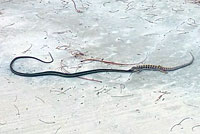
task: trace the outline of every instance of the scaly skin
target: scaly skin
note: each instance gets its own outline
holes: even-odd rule
[[[169,71],[173,71],[183,68],[192,64],[194,60],[194,57],[190,51],[190,54],[192,58],[189,62],[178,66],[172,67],[164,67],[160,65],[148,65],[150,64],[140,65],[134,66],[129,70],[132,70],[132,72],[141,72],[143,70],[147,70],[160,71],[164,73],[167,73]]]
[[[174,71],[184,67],[188,66],[192,64],[194,60],[194,57],[191,52],[192,60],[189,62],[178,66],[172,67],[163,67],[159,65],[142,65],[134,66],[130,69],[129,70],[113,69],[98,69],[90,70],[74,73],[65,73],[54,71],[48,71],[33,73],[27,73],[19,72],[13,69],[13,65],[16,60],[21,59],[27,58],[32,59],[34,59],[44,63],[52,63],[54,60],[51,54],[49,52],[51,59],[51,61],[44,61],[35,57],[29,56],[20,56],[13,59],[10,64],[10,68],[11,72],[17,75],[27,77],[48,76],[46,75],[50,75],[57,76],[68,78],[78,77],[81,76],[86,75],[103,72],[126,72],[128,73],[139,72],[143,70],[149,70],[160,71],[164,73],[167,73],[167,71]]]

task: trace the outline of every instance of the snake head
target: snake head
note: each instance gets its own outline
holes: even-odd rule
[[[134,66],[130,69],[132,72],[139,72],[139,71],[138,67]]]

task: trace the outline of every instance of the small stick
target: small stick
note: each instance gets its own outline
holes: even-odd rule
[[[11,24],[5,26],[1,29],[14,25],[16,23],[11,23]]]
[[[34,97],[38,99],[44,103],[46,102],[42,99],[36,96]]]
[[[29,48],[26,50],[22,52],[24,54],[29,51],[30,51],[31,47],[32,49],[32,43]]]
[[[75,51],[70,51],[71,55],[73,55],[75,58],[85,56],[85,54],[78,50],[73,50]]]
[[[184,103],[186,102],[182,102],[185,104],[192,107],[198,108],[200,107],[195,105]]]
[[[64,91],[62,87],[61,90],[62,91],[56,90],[50,90],[50,92],[58,92],[57,96],[58,95],[62,94],[66,94],[66,90],[67,92],[68,90],[73,88],[70,88],[72,87],[68,88],[65,90]],[[73,89],[75,88],[74,86]]]
[[[63,34],[69,32],[67,31],[63,31],[59,32],[55,32],[52,34]]]
[[[91,61],[102,62],[106,64],[119,65],[135,65],[143,63],[147,58],[147,57],[146,55],[145,59],[137,63],[127,64],[123,63],[119,63],[110,61],[106,61],[102,59],[100,60],[101,59],[97,59],[91,58],[82,60],[79,62]],[[70,51],[71,55],[73,55],[76,59],[78,57],[83,58],[84,55],[85,57],[85,54],[78,50],[72,50],[74,51]],[[60,46],[56,47],[56,49],[61,50],[67,50],[68,49],[69,50],[70,45],[62,45],[64,46]],[[62,67],[66,67],[67,66],[62,66],[61,64],[61,70],[62,68]]]
[[[172,127],[170,130],[171,132],[173,129],[173,128],[179,125],[181,125],[182,122],[188,119],[192,119],[189,117],[183,119],[177,124],[176,124],[173,126]]]
[[[17,113],[16,115],[20,115],[18,107],[14,104],[15,109],[16,107]]]
[[[60,63],[61,65],[60,69],[61,67],[61,71],[68,73],[70,73],[63,67],[67,67],[68,66],[64,64],[63,61],[62,59]],[[94,79],[92,79],[84,77],[79,76],[78,78],[86,80],[98,82],[102,83],[102,81]]]
[[[104,8],[106,4],[111,3],[109,2],[104,2],[103,4]]]
[[[72,87],[68,88],[65,90],[64,91],[60,91],[60,93],[56,95],[65,94],[67,93],[65,92],[71,89],[71,88]],[[74,86],[74,88],[75,88],[75,87]]]
[[[119,18],[122,19],[127,19],[131,17],[121,17],[123,18]]]
[[[109,11],[110,13],[114,13],[119,11],[120,10],[117,10],[113,11]]]
[[[57,132],[62,128],[60,127],[56,130],[55,134],[57,134]]]
[[[53,122],[55,121],[51,122],[44,121],[40,119],[38,120],[46,124],[54,124],[56,122]]]
[[[172,11],[178,12],[179,11],[184,11],[184,9],[176,9],[172,8]]]
[[[0,125],[6,125],[6,121],[5,123],[0,123]]]
[[[162,94],[155,100],[158,101],[162,98],[164,94]]]
[[[17,100],[17,96],[16,94],[14,102],[18,101]]]
[[[78,12],[76,13],[82,13],[82,11],[78,10],[76,4],[74,0],[70,0],[73,2],[75,10]]]
[[[134,3],[134,1],[132,1],[128,3],[126,9],[125,10],[128,11],[128,10],[136,9],[134,7],[131,7],[131,4]],[[130,7],[131,7],[131,8]]]
[[[57,46],[56,49],[61,50],[66,50],[71,46],[69,45],[64,45],[62,46]]]
[[[200,125],[197,125],[192,127],[192,131],[194,131],[194,128],[199,127],[200,127]]]
[[[121,97],[119,98],[127,97],[131,97],[135,95],[133,94],[129,94],[131,95],[125,95],[121,96],[123,95],[119,96],[110,96],[113,97]]]
[[[169,94],[171,93],[166,91],[164,92],[160,91],[159,93],[163,93],[156,99],[156,102],[160,100],[165,94]]]
[[[82,62],[89,61],[93,61],[102,62],[106,64],[119,65],[135,65],[143,63],[146,59],[148,57],[145,57],[145,59],[137,63],[131,63],[133,64],[125,63],[120,63],[109,61],[102,60],[96,59],[90,58],[92,59],[87,59],[80,61]]]

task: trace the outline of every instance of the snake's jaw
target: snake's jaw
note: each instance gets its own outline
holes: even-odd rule
[[[130,70],[134,72],[136,71],[136,68],[134,67],[133,66]]]
[[[140,72],[137,67],[132,67],[130,70],[133,72]]]

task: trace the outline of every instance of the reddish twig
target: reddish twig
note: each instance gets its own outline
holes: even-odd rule
[[[56,49],[61,50],[68,50],[71,54],[73,56],[76,58],[80,57],[85,56],[85,54],[78,50],[74,50],[70,49],[70,45],[63,45],[61,46],[57,46]]]
[[[133,64],[127,63],[119,63],[110,61],[106,61],[102,59],[102,60],[96,59],[90,58],[92,59],[87,59],[80,61],[82,62],[89,61],[93,61],[102,62],[106,64],[119,65],[135,65],[143,63],[146,59],[148,57],[145,57],[145,59],[137,63],[131,63]]]
[[[146,55],[145,59],[137,63],[131,63],[133,64],[125,63],[119,63],[110,61],[106,61],[102,59],[97,59],[91,58],[87,59],[81,60],[81,62],[92,61],[101,62],[106,64],[119,65],[135,65],[143,63],[147,58],[147,57]],[[69,49],[70,45],[64,45],[62,46],[57,46],[56,49],[61,50],[69,50],[69,51],[73,57],[74,56],[76,58],[81,58],[83,59],[83,56],[86,56],[85,53],[82,52],[78,50],[75,50]]]
[[[71,46],[69,45],[64,45],[62,46],[57,46],[56,49],[61,50],[66,50]]]
[[[60,63],[60,68],[62,72],[70,73],[63,67],[67,67],[68,66],[64,64],[62,59]],[[94,79],[92,79],[84,77],[79,76],[78,78],[86,80],[98,82],[102,83],[102,81]]]
[[[75,50],[70,52],[71,54],[72,55],[76,58],[80,57],[85,56],[85,54],[78,50]]]
[[[76,4],[74,0],[70,0],[73,2],[75,10],[78,12],[76,13],[82,13],[82,11],[78,10]]]
[[[164,94],[162,94],[155,100],[158,101],[162,98]]]

